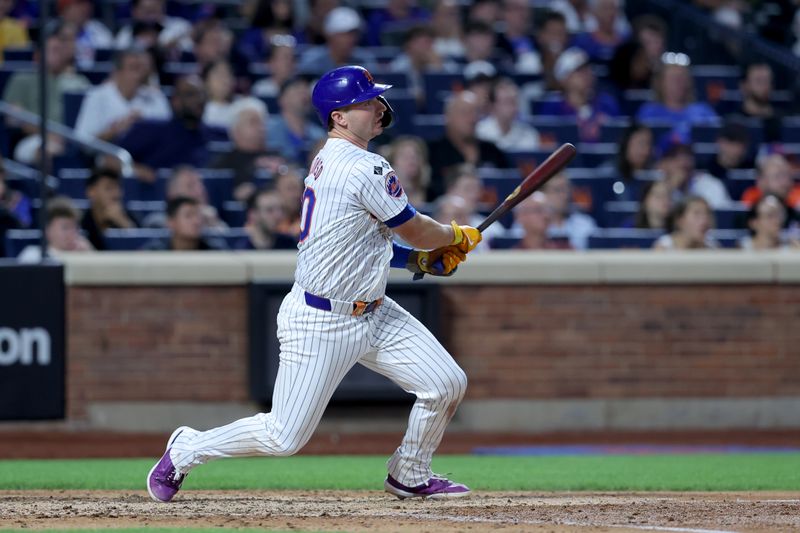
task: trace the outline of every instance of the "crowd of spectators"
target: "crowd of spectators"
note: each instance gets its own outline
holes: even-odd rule
[[[723,211],[727,230],[738,230],[735,245],[749,250],[794,248],[799,230],[800,186],[795,183],[800,154],[786,134],[785,119],[794,112],[791,99],[777,99],[772,66],[766,60],[737,65],[742,73],[723,98],[702,83],[688,54],[671,50],[668,22],[650,13],[629,18],[622,0],[475,0],[466,4],[448,0],[390,0],[367,7],[334,0],[256,0],[209,4],[161,0],[135,0],[104,9],[89,0],[58,0],[58,17],[42,29],[34,26],[37,2],[0,0],[0,89],[3,101],[32,113],[41,112],[37,67],[48,74],[47,110],[49,119],[74,127],[79,138],[113,143],[133,156],[135,176],[123,176],[118,160],[85,152],[52,133],[43,152],[37,126],[8,119],[0,123],[0,154],[26,165],[46,164],[58,178],[63,170],[85,169],[85,185],[69,192],[53,186],[50,201],[42,207],[0,169],[0,231],[38,227],[37,210],[45,210],[44,231],[53,250],[106,250],[105,231],[158,228],[165,233],[142,244],[149,250],[293,249],[299,232],[300,202],[307,165],[325,140],[326,131],[315,116],[310,97],[316,77],[337,66],[356,63],[399,82],[386,96],[397,100],[404,126],[375,139],[375,147],[394,167],[412,204],[439,219],[474,225],[536,164],[561,142],[574,142],[588,154],[579,166],[564,171],[485,234],[481,249],[587,249],[602,228],[651,231],[655,249],[719,248],[726,245],[714,236]],[[692,2],[722,24],[747,28],[757,14],[742,3],[698,1]],[[780,43],[788,53],[797,48],[791,31],[783,32]],[[452,77],[445,89],[428,86],[431,75]],[[42,32],[46,48],[44,61],[30,39]],[[32,50],[27,60],[10,59],[3,51]],[[29,262],[42,255],[36,246],[28,246],[21,256]]]

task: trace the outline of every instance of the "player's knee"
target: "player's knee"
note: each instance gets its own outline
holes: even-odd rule
[[[273,455],[278,456],[290,456],[298,453],[305,443],[295,439],[284,440],[273,443]]]
[[[463,398],[465,394],[467,386],[467,377],[463,370],[457,367],[448,375],[444,383],[444,386],[439,389],[440,396],[439,400],[444,403],[458,405]]]

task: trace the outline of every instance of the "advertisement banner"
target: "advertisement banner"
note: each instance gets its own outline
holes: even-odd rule
[[[0,420],[35,420],[64,418],[65,412],[65,294],[62,265],[20,265],[0,263]]]

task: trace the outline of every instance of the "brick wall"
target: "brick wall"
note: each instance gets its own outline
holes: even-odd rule
[[[470,376],[469,399],[494,398],[596,398],[800,396],[800,285],[657,286],[583,286],[447,287],[446,292],[449,326],[447,345]]]
[[[800,285],[672,285],[644,286],[615,285],[536,286],[445,286],[442,290],[445,311],[443,339],[471,379],[467,399],[502,398],[611,398],[800,396]],[[97,401],[154,401],[247,402],[247,295],[245,287],[107,287],[71,286],[68,291],[68,416],[75,421],[86,417],[86,404]]]
[[[87,403],[109,401],[166,401],[170,400],[232,402],[247,402],[247,293],[245,287],[69,287],[67,294],[67,407],[69,419],[85,418]]]

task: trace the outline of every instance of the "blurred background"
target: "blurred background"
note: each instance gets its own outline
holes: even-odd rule
[[[337,65],[360,64],[392,88],[387,94],[398,121],[370,146],[390,161],[413,205],[436,219],[475,225],[560,143],[573,142],[579,151],[571,166],[484,234],[484,242],[452,280],[413,284],[395,272],[388,292],[432,329],[468,373],[471,389],[442,447],[465,452],[481,446],[563,443],[668,443],[782,445],[795,442],[800,426],[800,336],[793,327],[800,314],[800,184],[795,183],[800,161],[800,8],[793,1],[659,0],[376,0],[60,1],[0,0],[0,456],[152,455],[175,425],[210,427],[269,406],[278,354],[274,315],[292,280],[304,176],[327,133],[310,104],[315,79]],[[410,398],[392,384],[357,367],[344,381],[309,451],[371,451],[377,441],[391,448],[404,429]]]

